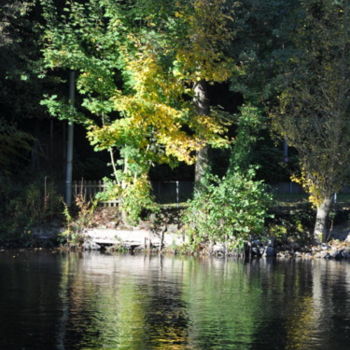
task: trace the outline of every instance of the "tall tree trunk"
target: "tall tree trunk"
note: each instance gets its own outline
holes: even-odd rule
[[[209,115],[210,110],[209,106],[209,102],[207,90],[205,81],[201,80],[201,81],[195,83],[193,88],[194,90],[194,103],[197,109],[197,113],[200,115]],[[202,179],[204,175],[207,171],[209,167],[209,163],[208,146],[202,146],[204,147],[197,152],[197,157],[195,167],[195,187],[196,189],[200,188],[200,184]]]
[[[317,208],[316,220],[314,230],[314,237],[317,241],[324,242],[326,241],[328,234],[328,219],[332,203],[332,196],[330,196],[325,198],[322,202]]]

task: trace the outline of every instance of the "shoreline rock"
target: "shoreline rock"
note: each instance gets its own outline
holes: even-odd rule
[[[159,233],[144,229],[117,229],[96,228],[92,229],[85,229],[82,235],[84,239],[84,248],[93,250],[97,248],[97,246],[103,247],[108,246],[115,246],[121,248],[132,250],[139,249],[151,249],[156,248],[161,249],[165,249],[183,245],[187,243],[187,239],[181,233],[173,232],[169,230],[165,233]]]

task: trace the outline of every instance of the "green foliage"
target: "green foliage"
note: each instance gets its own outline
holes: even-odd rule
[[[37,28],[39,20],[38,12],[35,11],[35,1],[2,0],[0,10],[0,99],[1,103],[0,114],[0,119],[6,120],[11,124],[27,118],[42,116],[42,111],[39,106],[39,102],[42,93],[41,89],[42,85],[37,76],[40,64],[39,35]]]
[[[19,130],[15,125],[8,123],[4,120],[0,120],[0,166],[4,173],[10,174],[13,170],[15,166],[22,163],[24,159],[26,159],[28,153],[31,149],[33,138],[30,134]]]
[[[82,123],[80,124],[88,123],[88,119],[86,117],[67,101],[63,100],[59,100],[57,95],[48,96],[44,95],[44,99],[40,101],[41,105],[46,107],[50,115],[58,119],[63,120],[68,120],[75,123]]]
[[[283,75],[285,79],[283,92],[279,96],[278,107],[272,113],[274,129],[287,140],[288,144],[296,148],[299,155],[301,173],[296,180],[303,185],[305,189],[310,195],[310,201],[318,207],[324,200],[340,190],[347,180],[350,172],[349,163],[350,132],[349,111],[350,104],[349,93],[349,49],[350,39],[349,30],[350,14],[349,3],[342,1],[325,0],[321,2],[302,2],[300,8],[300,15],[296,25],[296,31],[290,38],[291,42],[295,49],[284,69]]]
[[[23,162],[27,157],[32,145],[33,137],[27,133],[19,129],[17,121],[22,120],[23,116],[27,116],[35,106],[33,92],[37,90],[37,86],[32,83],[29,89],[29,84],[26,80],[31,72],[31,67],[30,62],[32,51],[35,46],[33,38],[33,32],[34,20],[31,24],[28,18],[34,3],[30,1],[5,0],[1,2],[0,15],[0,166],[2,174],[12,175],[16,168],[23,168]]]
[[[128,179],[127,186],[125,181],[121,182],[125,185],[125,189],[121,184],[118,184],[107,178],[103,180],[106,186],[104,191],[97,194],[97,200],[107,201],[113,199],[118,198],[118,206],[125,223],[136,225],[139,221],[144,211],[155,212],[159,212],[159,206],[155,203],[151,194],[151,186],[147,176],[143,175],[138,177]]]
[[[47,223],[59,217],[62,210],[62,198],[57,192],[54,184],[50,181],[35,182],[25,185],[16,184],[7,179],[2,177],[0,180],[0,203],[1,219],[0,230],[1,235],[0,240],[12,241],[21,240],[23,245],[30,242],[32,238],[31,232],[33,228]]]
[[[187,224],[187,231],[195,243],[206,241],[218,241],[227,243],[234,248],[238,248],[251,236],[258,237],[262,235],[264,230],[265,219],[269,217],[268,211],[272,203],[272,196],[262,181],[255,180],[257,166],[251,166],[251,157],[253,148],[257,141],[259,132],[262,127],[262,118],[258,109],[250,105],[244,105],[236,116],[238,129],[231,150],[230,163],[225,177],[221,178],[215,175],[207,174],[201,185],[200,190],[196,191],[195,196],[185,213],[184,220]]]
[[[184,220],[187,224],[187,232],[193,240],[198,242],[207,241],[234,241],[238,239],[247,239],[251,236],[258,237],[262,235],[264,230],[265,219],[269,217],[268,210],[272,203],[272,197],[267,191],[266,187],[263,182],[254,180],[255,172],[255,168],[250,168],[247,172],[243,173],[239,168],[235,168],[231,173],[222,179],[212,175],[207,176],[205,190],[196,193],[188,208],[185,212]]]
[[[237,121],[237,133],[234,139],[232,149],[229,168],[227,173],[230,173],[231,167],[234,172],[236,167],[238,167],[245,172],[251,164],[252,156],[253,152],[253,148],[257,141],[259,133],[263,127],[263,120],[260,112],[258,108],[251,105],[243,105],[240,109],[240,113],[236,115]]]
[[[290,55],[281,75],[284,82],[283,90],[279,97],[277,106],[271,114],[275,130],[292,146],[298,151],[300,167],[300,173],[292,179],[301,184],[309,195],[309,201],[317,207],[317,214],[314,233],[316,238],[325,240],[327,235],[327,219],[331,206],[333,194],[337,192],[347,183],[350,173],[350,120],[349,116],[350,108],[349,88],[350,84],[349,52],[350,38],[349,28],[350,18],[350,7],[348,1],[323,0],[323,1],[304,1],[300,3],[298,18],[295,25],[295,32],[290,34],[290,42],[294,50]]]
[[[46,23],[43,29],[43,53],[46,69],[71,69],[77,71],[77,89],[82,98],[81,105],[74,108],[55,96],[47,96],[43,102],[52,116],[84,124],[88,131],[88,139],[97,151],[106,150],[112,155],[113,175],[118,187],[123,210],[132,215],[131,221],[135,220],[136,213],[141,213],[141,203],[149,208],[150,198],[146,175],[154,164],[168,164],[172,166],[180,161],[192,165],[195,161],[195,153],[208,144],[218,147],[228,146],[228,140],[225,136],[228,123],[218,111],[202,116],[194,102],[194,90],[190,87],[199,81],[220,82],[227,80],[231,74],[238,70],[231,58],[225,54],[224,48],[235,37],[231,27],[234,22],[232,15],[233,7],[228,6],[231,0],[220,0],[213,2],[203,0],[171,2],[167,0],[120,1],[104,0],[106,1],[90,0],[86,2],[70,1],[59,15],[52,0],[41,0]],[[113,158],[114,149],[120,152],[121,162],[115,162]],[[137,209],[131,210],[133,201]],[[135,189],[139,195],[132,194]]]
[[[239,50],[236,49],[236,53],[244,69],[245,74],[233,77],[231,80],[231,86],[232,90],[241,92],[245,99],[257,105],[266,107],[272,104],[276,96],[281,90],[281,85],[284,84],[285,78],[279,75],[288,62],[290,55],[294,52],[294,48],[290,46],[291,37],[295,32],[295,25],[296,19],[300,17],[300,2],[293,0],[268,0],[262,1],[250,0],[246,0],[242,2],[238,20],[244,19],[241,29],[238,42],[236,44]],[[235,50],[235,46],[231,46],[231,50]]]
[[[273,219],[269,222],[267,230],[269,236],[276,239],[276,244],[284,244],[297,243],[301,245],[306,245],[312,243],[313,239],[312,231],[315,218],[315,214],[311,207],[312,206],[303,207],[299,209],[294,209],[287,213],[277,213]]]
[[[158,206],[154,203],[152,196],[150,195],[151,191],[151,187],[150,183],[147,179],[143,178],[139,178],[138,180],[127,186],[121,197],[121,210],[126,212],[129,223],[136,224],[139,220],[141,216],[143,210],[147,209],[148,210],[155,211],[159,210]]]

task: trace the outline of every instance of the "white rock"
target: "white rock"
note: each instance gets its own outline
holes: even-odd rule
[[[161,235],[154,233],[149,230],[141,229],[126,229],[122,230],[116,229],[94,228],[94,229],[85,230],[84,234],[88,241],[91,241],[98,244],[105,244],[118,245],[120,244],[127,247],[132,246],[139,246],[146,247],[149,245],[155,247],[159,247],[161,243]],[[175,245],[182,245],[186,240],[181,234],[169,233],[165,233],[163,243],[164,247],[167,247]]]
[[[212,251],[214,254],[223,253],[225,252],[225,248],[224,244],[220,243],[216,243],[214,246],[213,244]]]
[[[90,241],[85,241],[87,242],[84,242],[82,246],[84,250],[97,250],[101,249],[101,246],[94,242]]]

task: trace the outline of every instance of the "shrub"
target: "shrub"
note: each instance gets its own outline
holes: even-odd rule
[[[30,234],[32,227],[43,225],[53,220],[59,218],[62,211],[62,198],[57,192],[54,183],[46,178],[40,181],[36,180],[29,184],[22,184],[3,177],[0,180],[0,195],[1,199],[0,204],[0,241],[18,241],[23,245],[32,238]]]
[[[108,179],[104,179],[106,186],[105,191],[97,194],[97,199],[103,201],[105,200],[118,199],[119,203],[118,207],[122,215],[124,222],[133,225],[137,225],[141,217],[144,210],[147,210],[151,212],[157,212],[159,208],[153,199],[151,192],[151,185],[146,175],[134,178],[124,186],[115,183]]]
[[[98,201],[96,200],[90,201],[86,201],[83,195],[78,195],[75,199],[75,207],[74,209],[78,211],[73,216],[69,209],[65,204],[64,208],[63,213],[66,223],[65,222],[66,230],[60,234],[60,243],[66,243],[70,246],[80,246],[84,241],[83,231],[87,228],[92,226],[94,219],[94,213],[97,207]]]
[[[261,236],[264,230],[265,219],[269,216],[268,211],[272,203],[272,196],[267,190],[265,184],[261,181],[254,180],[255,174],[255,168],[251,167],[244,172],[238,168],[233,169],[227,176],[221,179],[213,175],[208,175],[204,183],[204,189],[196,193],[194,199],[189,202],[189,206],[185,211],[184,216],[187,232],[195,242],[212,241],[230,241],[245,240],[252,236],[256,237]]]
[[[315,214],[310,204],[296,209],[292,209],[287,212],[277,212],[274,217],[268,225],[267,231],[269,236],[275,239],[277,245],[284,245],[293,242],[302,245],[307,245],[313,243],[313,230]]]

